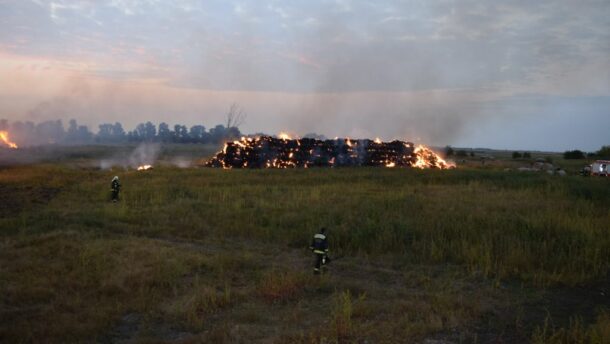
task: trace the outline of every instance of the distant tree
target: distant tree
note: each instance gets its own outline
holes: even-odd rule
[[[159,141],[164,142],[171,142],[172,138],[172,133],[167,123],[163,122],[159,124],[158,129],[158,135]]]
[[[124,141],[125,137],[125,132],[120,122],[115,122],[115,123],[112,128],[112,136],[114,141]]]
[[[154,124],[149,121],[145,123],[144,128],[144,136],[145,140],[150,142],[155,141],[156,137],[156,128]]]
[[[596,155],[600,158],[606,159],[610,159],[610,146],[602,146],[601,149],[596,152]]]
[[[211,142],[216,143],[221,143],[223,142],[226,135],[226,129],[222,124],[221,126],[220,124],[209,130],[211,141]]]
[[[79,125],[77,131],[78,142],[83,143],[88,143],[92,141],[93,137],[93,133],[89,131],[88,127],[85,125]]]
[[[31,138],[29,142],[37,144],[55,143],[60,142],[64,137],[65,133],[63,125],[61,120],[55,120],[53,121],[46,121],[36,124],[35,129],[35,138]]]
[[[69,122],[68,128],[66,132],[66,134],[63,141],[67,143],[71,143],[73,144],[77,143],[81,143],[83,139],[86,139],[86,134],[84,138],[83,136],[82,138],[83,131],[79,131],[79,126],[76,120],[72,118]]]
[[[120,142],[124,141],[126,137],[125,132],[122,127],[121,123],[115,122],[114,124],[108,123],[100,124],[98,133],[95,137],[95,142]]]
[[[467,152],[464,150],[458,150],[456,154],[456,156],[461,157],[465,157],[467,156]]]
[[[454,155],[454,151],[452,147],[448,145],[448,146],[445,147],[445,156],[449,157]]]
[[[585,159],[585,153],[579,150],[571,150],[573,151],[568,151],[564,152],[563,156],[565,160],[572,159]]]
[[[189,140],[189,136],[187,127],[183,125],[178,125],[177,123],[174,127],[174,142],[179,143],[187,143]]]
[[[137,134],[138,139],[141,140],[145,140],[146,138],[146,125],[143,123],[139,123],[134,130],[134,134]]]
[[[99,129],[95,139],[96,142],[110,142],[112,139],[112,131],[113,125],[111,124],[105,123],[107,124],[100,124],[98,127]]]
[[[470,157],[475,157],[475,152],[474,151],[470,151]]]
[[[226,116],[227,118],[227,122],[225,128],[229,129],[234,127],[237,128],[244,122],[246,117],[246,113],[243,110],[237,103],[233,103],[230,107],[228,111]]]
[[[530,152],[524,152],[523,154],[523,158],[525,158],[530,159],[531,157],[531,156]]]
[[[191,142],[196,143],[204,143],[204,141],[206,134],[205,127],[201,125],[195,125],[190,128],[189,133],[190,138]]]
[[[21,143],[18,141],[20,141],[24,142],[27,137],[26,127],[24,123],[20,121],[16,121],[11,123],[10,128],[11,139],[16,142]]]
[[[225,134],[225,139],[229,139],[228,140],[241,137],[242,136],[240,130],[236,127],[233,126],[226,129]]]
[[[520,152],[516,151],[515,150],[512,154],[512,158],[514,159],[518,159],[522,157],[522,154]]]
[[[75,119],[71,119],[69,122],[69,126],[67,132],[69,134],[75,134],[77,130],[77,121]]]
[[[13,123],[11,127],[11,136],[15,141],[19,142],[19,141],[30,144],[35,144],[38,139],[36,133],[36,127],[34,123],[30,121],[22,122],[18,121]]]

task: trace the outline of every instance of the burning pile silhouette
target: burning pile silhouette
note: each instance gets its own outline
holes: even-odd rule
[[[415,146],[413,143],[396,140],[391,142],[384,142],[366,139],[356,140],[338,138],[333,140],[320,140],[307,138],[299,139],[291,139],[286,137],[278,138],[267,136],[253,138],[246,138],[226,143],[222,151],[205,163],[205,166],[229,169],[234,168],[291,168],[365,166],[433,168],[445,169],[454,167],[453,163],[448,163],[430,149],[422,145]]]

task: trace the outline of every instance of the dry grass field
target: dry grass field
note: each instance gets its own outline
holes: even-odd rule
[[[610,184],[607,179],[504,171],[501,164],[471,165],[450,171],[370,168],[287,170],[225,170],[163,166],[140,172],[130,169],[102,170],[91,164],[105,149],[71,149],[69,155],[57,153],[52,160],[3,166],[0,171],[0,343],[66,343],[70,342],[131,343],[253,343],[610,343]],[[320,225],[329,228],[331,255],[337,258],[324,276],[312,275],[313,256],[306,247]],[[109,202],[110,178],[118,174],[123,186],[120,203]],[[163,154],[188,153],[182,148],[169,148]]]

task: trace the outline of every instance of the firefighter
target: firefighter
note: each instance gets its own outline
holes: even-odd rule
[[[320,230],[320,232],[314,235],[310,248],[316,256],[315,261],[314,270],[314,274],[320,274],[323,269],[325,271],[326,267],[325,265],[329,262],[328,253],[328,241],[325,233],[326,230],[323,226]]]
[[[116,202],[118,201],[120,189],[121,187],[118,176],[114,176],[111,183],[111,194],[112,202]]]

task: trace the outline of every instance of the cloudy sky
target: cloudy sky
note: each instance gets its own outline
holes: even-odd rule
[[[331,136],[399,138],[431,144],[516,149],[560,150],[571,149],[595,150],[610,142],[610,1],[519,0],[497,1],[360,1],[338,0],[258,1],[64,0],[0,0],[0,118],[15,120],[77,119],[94,127],[101,122],[121,121],[128,129],[143,121],[213,125],[223,122],[227,108],[235,101],[248,113],[241,131],[276,133],[283,130],[297,134],[315,132]]]

